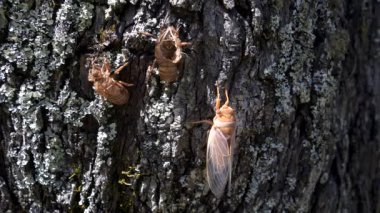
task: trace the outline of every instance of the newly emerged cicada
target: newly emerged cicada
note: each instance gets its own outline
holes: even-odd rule
[[[208,136],[207,146],[206,161],[207,181],[212,192],[218,198],[222,196],[228,182],[231,187],[231,182],[233,159],[234,153],[237,146],[236,141],[235,143],[236,121],[235,110],[229,106],[229,99],[227,91],[225,89],[226,101],[222,107],[221,105],[219,86],[217,86],[217,95],[215,107],[216,113],[212,122],[207,120],[193,123],[208,123],[212,125],[211,129]]]
[[[227,183],[231,184],[232,167],[233,161],[233,157],[236,146],[235,137],[236,123],[235,110],[229,106],[229,99],[227,91],[225,89],[226,101],[223,106],[220,107],[220,101],[221,103],[219,88],[217,85],[216,111],[216,115],[213,119],[213,124],[208,136],[207,149],[206,163],[207,167],[207,180],[209,184],[211,190],[217,197],[221,197],[224,191],[224,189]]]
[[[127,103],[129,99],[129,93],[126,87],[134,86],[133,84],[129,84],[122,81],[116,80],[114,78],[115,74],[119,74],[129,63],[126,63],[118,68],[114,73],[111,73],[111,69],[110,64],[107,58],[104,58],[102,65],[95,63],[94,58],[92,61],[91,68],[88,75],[88,80],[94,84],[94,90],[100,94],[104,98],[110,102],[116,105],[122,105]]]
[[[182,42],[179,37],[179,30],[172,26],[161,29],[158,38],[156,39],[155,52],[155,60],[152,66],[148,69],[152,69],[156,63],[158,64],[159,72],[160,79],[168,83],[175,82],[178,78],[178,66],[182,59],[182,47],[192,44],[188,42]],[[147,33],[143,34],[152,36],[148,33]]]

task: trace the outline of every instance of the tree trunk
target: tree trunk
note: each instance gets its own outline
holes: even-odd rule
[[[359,1],[341,0],[318,1],[200,0],[172,0],[168,1],[134,0],[83,0],[0,0],[0,212],[68,212],[208,212],[212,211],[235,212],[380,212],[380,5],[376,0]],[[231,190],[218,199],[210,192],[205,176],[207,133],[211,126],[190,124],[190,122],[213,118],[217,82],[229,91],[232,106],[237,112],[237,132],[236,137],[239,147],[234,159]],[[157,35],[161,26],[178,26],[181,40],[192,42],[191,47],[184,50],[178,82],[170,84],[162,83],[156,72],[147,77],[146,71],[154,59],[154,40],[140,33],[147,32]],[[115,106],[105,100],[95,92],[87,78],[91,60],[97,56],[109,58],[113,70],[128,60],[130,66],[117,77],[125,82],[135,84],[128,89],[131,97],[127,105]]]

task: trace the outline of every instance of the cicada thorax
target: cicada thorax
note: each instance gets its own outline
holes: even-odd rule
[[[224,105],[218,111],[217,109],[216,115],[213,120],[214,125],[218,128],[219,128],[222,133],[227,137],[232,137],[235,132],[236,125],[235,124],[236,120],[235,116],[235,112],[231,107]]]
[[[161,79],[169,83],[177,80],[178,76],[178,65],[182,58],[182,53],[181,42],[178,36],[178,31],[173,27],[169,27],[160,32],[160,36],[158,37],[157,42],[155,48],[155,56],[159,69],[159,74]]]
[[[213,120],[214,128],[218,128],[226,138],[228,141],[230,146],[230,140],[235,133],[236,125],[235,126],[235,121],[224,121],[216,117],[215,116]]]

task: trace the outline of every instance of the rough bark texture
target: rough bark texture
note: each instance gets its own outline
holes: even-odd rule
[[[380,2],[375,0],[352,1],[346,0],[293,1],[289,0],[128,0],[88,1],[70,0],[0,0],[0,212],[40,211],[129,212],[203,212],[216,210],[232,212],[310,212],[380,212]],[[205,151],[208,126],[190,126],[187,122],[212,118],[215,99],[215,81],[229,89],[232,105],[237,110],[239,151],[235,158],[231,192],[218,200],[211,194],[205,181]],[[193,42],[192,48],[185,50],[179,81],[169,85],[161,83],[157,74],[146,80],[146,69],[153,60],[154,43],[152,39],[140,36],[139,32],[158,33],[161,25],[180,26],[181,40]],[[129,88],[131,99],[126,106],[112,106],[96,94],[87,80],[90,59],[97,55],[108,56],[114,69],[129,60],[130,66],[119,78],[136,86]]]

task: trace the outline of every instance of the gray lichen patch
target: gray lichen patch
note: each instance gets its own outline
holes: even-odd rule
[[[261,73],[264,78],[274,80],[275,89],[274,94],[277,99],[274,108],[279,114],[274,116],[273,124],[275,137],[284,140],[269,140],[259,149],[260,157],[254,167],[250,189],[246,199],[248,205],[258,210],[270,210],[279,206],[292,211],[298,209],[302,211],[308,211],[310,207],[307,202],[327,165],[330,160],[328,156],[335,142],[329,141],[326,139],[331,137],[332,128],[331,124],[333,115],[329,113],[334,105],[338,83],[332,73],[332,69],[340,69],[339,63],[344,56],[346,50],[342,48],[332,48],[332,58],[326,57],[330,52],[331,44],[344,47],[347,40],[344,35],[339,40],[342,44],[338,42],[325,43],[325,53],[316,52],[315,45],[316,37],[315,33],[320,20],[310,8],[316,6],[323,13],[332,14],[325,8],[313,4],[297,2],[289,23],[284,23],[277,34],[279,41],[279,55],[269,54],[264,63],[268,64]],[[304,126],[294,126],[292,132],[304,131],[303,135],[299,136],[308,138],[309,146],[303,148],[307,151],[308,155],[303,157],[309,166],[313,168],[308,174],[306,183],[300,183],[306,191],[301,192],[290,202],[284,202],[291,191],[297,191],[294,182],[298,182],[297,172],[289,166],[291,177],[288,188],[280,197],[277,195],[268,197],[261,195],[259,186],[265,187],[269,180],[274,186],[276,181],[283,179],[280,172],[268,170],[281,162],[286,157],[281,155],[281,152],[288,152],[286,146],[293,144],[287,137],[283,138],[282,134],[289,131],[283,121],[301,117],[305,120]],[[304,109],[299,104],[309,105],[313,115],[310,119],[297,114]],[[261,197],[266,202],[249,203],[257,197]],[[324,30],[334,32],[337,26],[331,25]],[[338,61],[334,65],[327,63],[333,58]],[[336,49],[343,49],[343,53],[337,53]],[[334,17],[327,17],[330,24]],[[269,42],[269,46],[277,47]],[[336,38],[332,36],[330,40]],[[270,98],[271,93],[267,94]]]
[[[314,57],[313,50],[313,44],[315,37],[313,33],[316,19],[311,12],[306,9],[311,5],[306,4],[297,4],[297,8],[293,15],[293,19],[281,28],[278,34],[281,49],[280,56],[271,56],[271,61],[273,61],[264,71],[264,75],[275,79],[277,84],[275,93],[279,100],[279,103],[275,110],[288,116],[294,112],[294,104],[295,104],[291,98],[292,94],[298,96],[300,103],[306,103],[310,101],[311,83],[311,79],[310,70],[311,70]],[[272,24],[278,25],[277,21]]]
[[[111,6],[115,6],[125,4],[127,3],[126,0],[107,0],[107,4]]]
[[[340,61],[344,60],[345,56],[345,55],[347,52],[348,45],[350,40],[347,30],[342,29],[338,29],[335,31],[330,33],[330,35],[328,39],[328,44],[330,47],[328,52],[329,56],[327,57],[331,57],[331,59],[335,60]]]
[[[164,93],[157,99],[152,98],[148,100],[148,104],[142,112],[141,110],[141,124],[139,124],[138,132],[143,141],[142,148],[143,146],[142,155],[143,159],[147,159],[147,161],[142,160],[142,162],[154,162],[157,170],[151,172],[156,173],[157,177],[160,181],[160,188],[156,189],[154,184],[149,184],[149,187],[153,187],[149,191],[159,190],[160,194],[160,202],[158,203],[152,204],[152,206],[157,205],[161,208],[167,208],[166,204],[167,196],[172,196],[168,190],[170,187],[169,185],[165,186],[165,180],[173,179],[173,167],[175,163],[173,160],[178,156],[177,145],[180,139],[183,119],[180,115],[176,115],[173,113],[174,105],[173,106],[174,98],[170,92]],[[142,165],[143,168],[148,165]],[[155,159],[156,156],[160,158]],[[169,194],[165,194],[166,191]]]
[[[53,21],[54,9],[49,2],[38,4],[36,8],[32,8],[27,4],[17,1],[13,1],[9,11],[9,29],[7,43],[1,45],[0,50],[7,63],[1,64],[1,81],[6,82],[1,87],[0,91],[1,102],[7,104],[13,128],[10,141],[7,141],[8,150],[6,151],[8,162],[13,165],[18,165],[17,168],[10,167],[8,172],[13,176],[15,189],[23,192],[18,199],[21,208],[40,211],[69,205],[71,201],[72,184],[67,184],[67,179],[70,175],[71,169],[68,163],[73,160],[73,153],[66,151],[73,146],[72,136],[66,136],[65,126],[70,130],[81,127],[80,119],[88,113],[96,113],[95,107],[87,107],[84,100],[77,97],[76,93],[71,91],[66,83],[57,100],[53,100],[50,92],[53,76],[57,72],[55,68],[60,66],[64,63],[66,55],[73,53],[74,46],[78,37],[91,23],[93,5],[84,2],[79,8],[70,1],[66,1],[58,12],[57,19]],[[51,200],[47,207],[43,207],[37,200],[33,201],[37,187],[44,194],[46,199]],[[68,33],[76,26],[77,31],[73,33]],[[52,60],[52,56],[57,57],[59,52],[59,60]],[[20,82],[20,70],[24,79]],[[74,15],[78,13],[79,19]],[[57,25],[52,25],[56,21]],[[92,108],[93,112],[88,111]],[[112,136],[114,132],[110,131]]]
[[[109,125],[100,126],[98,130],[96,145],[96,157],[94,163],[90,164],[90,168],[82,182],[83,189],[81,193],[81,200],[79,204],[83,205],[86,200],[89,204],[85,210],[85,212],[92,212],[100,210],[95,203],[104,203],[110,199],[108,193],[107,184],[106,184],[109,180],[109,169],[112,165],[112,158],[110,149],[112,141],[116,138],[116,125],[117,124],[113,123]],[[90,186],[94,183],[94,187]]]
[[[83,125],[82,119],[88,115],[93,115],[99,125],[96,138],[92,139],[85,135],[81,136],[89,141],[77,141],[86,148],[82,150],[86,156],[94,156],[94,161],[82,165],[81,171],[83,175],[80,185],[80,200],[78,204],[84,207],[86,212],[98,211],[98,207],[94,204],[103,200],[104,204],[109,199],[108,194],[107,182],[109,182],[109,172],[113,162],[111,152],[116,135],[116,124],[114,123],[109,124],[106,112],[111,105],[101,99],[100,97],[89,103],[77,98],[76,92],[71,92],[67,83],[59,96],[59,102],[64,109],[63,116],[64,114],[63,123],[70,126],[75,129]],[[71,173],[73,168],[69,168]],[[72,193],[75,190],[71,190]],[[93,184],[95,184],[95,189]]]
[[[172,182],[179,182],[180,178],[184,178],[188,181],[192,182],[192,188],[188,189],[190,194],[195,190],[199,192],[203,190],[203,178],[198,177],[197,180],[202,182],[194,182],[185,177],[189,174],[184,174],[186,163],[184,162],[186,154],[189,150],[184,150],[189,142],[186,136],[185,124],[188,110],[194,110],[196,98],[189,88],[193,88],[192,81],[196,77],[191,59],[187,59],[182,70],[183,74],[178,82],[170,84],[159,84],[159,75],[153,74],[152,79],[148,82],[147,95],[144,99],[144,106],[140,112],[140,119],[138,123],[137,133],[138,141],[141,141],[140,148],[141,157],[142,173],[150,173],[150,176],[143,178],[143,183],[140,188],[146,193],[140,193],[140,199],[144,200],[150,207],[156,211],[159,209],[172,209],[183,210],[187,205],[185,203],[181,204],[177,204],[173,201],[177,199],[186,200],[188,196],[181,194],[176,188],[173,192]]]
[[[225,13],[223,15],[224,22],[223,24],[224,28],[223,33],[219,41],[221,47],[223,47],[223,51],[222,55],[225,55],[222,59],[222,70],[219,75],[218,82],[224,82],[228,79],[231,79],[233,74],[238,64],[241,60],[240,56],[243,51],[242,41],[244,40],[243,34],[244,30],[243,26],[241,26],[239,18],[233,19],[229,14]]]
[[[76,42],[81,33],[92,24],[91,20],[93,15],[93,5],[86,3],[82,3],[79,7],[71,1],[73,0],[68,0],[63,3],[58,11],[56,16],[53,41],[53,49],[54,55],[53,55],[55,68],[59,68],[60,66],[64,64],[66,59],[73,54]]]
[[[233,0],[223,0],[223,2],[224,6],[228,9],[231,9],[235,7],[235,1]]]
[[[191,11],[200,11],[204,2],[203,0],[197,0],[193,1],[185,0],[169,0],[170,4],[174,6],[174,7],[178,7]]]

